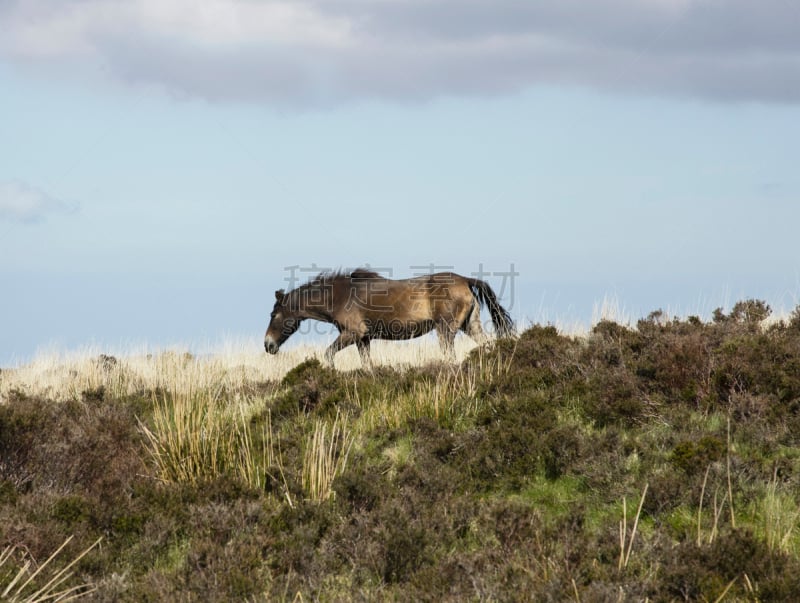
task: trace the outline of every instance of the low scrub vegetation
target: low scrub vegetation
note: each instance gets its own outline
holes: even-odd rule
[[[793,601],[800,588],[800,311],[771,323],[766,303],[750,300],[715,313],[712,320],[672,319],[657,311],[632,326],[604,320],[583,337],[566,336],[549,326],[533,325],[516,338],[471,351],[458,365],[435,362],[347,371],[325,367],[314,356],[270,379],[249,365],[204,372],[202,361],[187,355],[150,359],[158,378],[146,379],[144,364],[108,356],[93,358],[90,379],[71,368],[67,388],[52,380],[46,388],[25,384],[26,367],[0,372],[0,600],[27,601],[75,597],[98,601],[358,600]]]

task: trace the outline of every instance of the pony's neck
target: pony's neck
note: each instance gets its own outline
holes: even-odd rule
[[[294,297],[290,301],[290,305],[295,311],[298,317],[304,319],[313,319],[328,322],[332,322],[331,305],[330,292],[322,291],[317,291],[322,287],[317,281],[300,286],[288,294]],[[318,303],[313,303],[318,299]]]

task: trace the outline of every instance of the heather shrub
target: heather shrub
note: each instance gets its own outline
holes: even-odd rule
[[[800,575],[797,560],[768,550],[765,545],[746,530],[731,530],[725,532],[711,544],[698,545],[688,541],[681,544],[664,566],[660,592],[652,593],[653,600],[668,601],[676,598],[686,600],[718,599],[727,587],[728,596],[733,599],[740,598],[750,599],[755,594],[761,601],[792,601],[800,587]]]
[[[800,547],[796,531],[800,482],[800,313],[771,323],[767,304],[752,299],[715,313],[712,321],[672,318],[658,310],[631,326],[603,320],[584,337],[569,337],[541,324],[472,352],[462,361],[339,371],[308,359],[275,378],[240,368],[219,382],[204,381],[196,358],[177,357],[169,360],[185,381],[138,387],[126,358],[94,355],[91,380],[72,374],[70,396],[30,394],[33,388],[5,388],[0,405],[0,550],[40,564],[70,536],[66,556],[77,556],[102,537],[74,566],[73,586],[93,584],[92,601],[229,600],[581,600],[734,600],[791,601],[800,588]],[[172,434],[177,415],[159,413],[180,398],[199,428],[190,430],[195,439],[175,446],[174,468],[198,464],[200,479],[175,478],[161,472],[148,435],[162,418],[162,434]],[[226,462],[191,455],[211,440],[224,445]],[[9,575],[0,561],[0,587]]]

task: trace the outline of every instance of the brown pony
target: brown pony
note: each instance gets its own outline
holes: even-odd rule
[[[403,280],[390,280],[366,269],[357,269],[348,274],[342,272],[322,273],[307,283],[287,293],[282,290],[275,291],[276,300],[264,339],[265,351],[276,354],[280,347],[300,326],[304,319],[313,319],[333,324],[340,334],[326,350],[325,359],[332,364],[335,353],[352,344],[356,344],[365,367],[371,365],[369,352],[371,339],[401,340],[417,337],[436,329],[442,350],[448,358],[454,358],[454,340],[459,328],[481,345],[487,339],[480,322],[480,307],[487,305],[497,334],[502,337],[513,334],[513,322],[508,312],[501,307],[493,290],[485,281],[448,272],[437,273]]]

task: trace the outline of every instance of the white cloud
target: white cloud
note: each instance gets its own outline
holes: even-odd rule
[[[788,0],[547,0],[531,2],[520,0],[207,0],[199,3],[194,0],[7,0],[0,5],[0,54],[20,62],[92,67],[130,84],[154,84],[176,93],[220,101],[232,100],[302,106],[338,103],[360,98],[427,99],[445,95],[509,93],[534,85],[569,83],[616,91],[689,96],[720,100],[753,100],[797,103],[800,95],[800,7]]]
[[[38,189],[20,181],[0,181],[0,220],[27,223],[35,223],[44,220],[48,215],[56,213],[72,213],[77,211],[77,206],[57,199]]]

